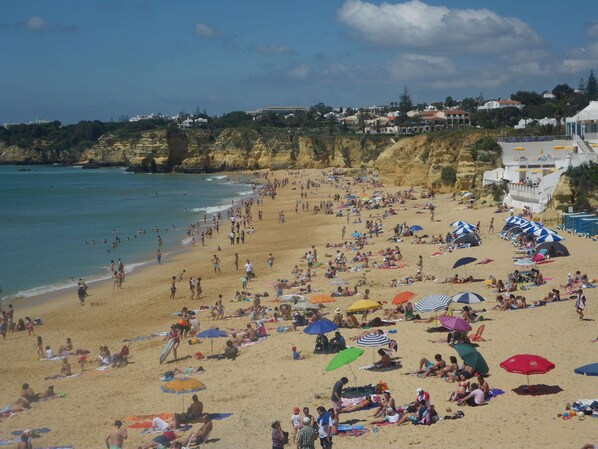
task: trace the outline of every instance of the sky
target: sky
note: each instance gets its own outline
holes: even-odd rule
[[[248,111],[270,106],[311,106],[321,102],[336,107],[364,107],[397,101],[405,86],[415,103],[442,101],[448,96],[458,99],[465,97],[506,98],[518,90],[546,91],[563,82],[577,88],[582,77],[586,79],[591,69],[598,69],[598,11],[593,0],[412,0],[408,1],[334,0],[6,0],[0,18],[0,124],[41,120],[59,120],[64,123],[75,123],[81,120],[115,120],[126,115],[204,111],[213,116],[237,110]]]

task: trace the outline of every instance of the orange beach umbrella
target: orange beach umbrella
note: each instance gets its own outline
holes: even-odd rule
[[[392,304],[397,305],[399,305],[407,302],[416,296],[416,294],[411,292],[405,291],[397,294],[394,298],[392,302]]]

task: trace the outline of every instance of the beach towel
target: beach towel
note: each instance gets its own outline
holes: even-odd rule
[[[480,260],[482,261],[477,262],[477,264],[487,264],[492,262],[495,260],[486,258],[484,259]]]
[[[153,423],[149,422],[149,427],[145,428],[141,432],[141,434],[160,434],[164,432],[164,430],[156,430],[152,428],[152,424]],[[184,424],[178,429],[175,430],[178,432],[185,432],[191,429],[193,425],[189,424]],[[130,428],[133,426],[127,426]],[[141,424],[145,424],[147,423],[143,423]],[[140,424],[142,423],[137,423]]]
[[[0,440],[0,446],[9,446],[14,444],[18,444],[21,440],[20,437],[16,437],[8,440],[3,440],[5,439]]]
[[[55,356],[51,358],[41,358],[38,360],[43,361],[52,361],[61,360],[66,357],[60,356]]]
[[[234,414],[232,413],[210,413],[209,415],[212,420],[222,420],[228,418]]]
[[[503,390],[499,389],[490,389],[489,391],[489,395],[486,401],[490,401],[492,398],[496,397],[505,393]]]
[[[150,421],[157,417],[161,418],[162,420],[167,421],[171,419],[173,415],[172,413],[161,413],[159,414],[137,415],[132,415],[125,418],[125,421],[129,422],[133,422]]]
[[[19,436],[24,432],[28,433],[30,432],[33,434],[42,434],[47,433],[51,431],[51,429],[47,428],[33,428],[35,429],[30,429],[18,430],[11,432],[11,435]]]
[[[104,371],[110,369],[111,366],[109,365],[102,365],[104,366],[100,366],[94,369],[97,371]]]
[[[393,365],[389,367],[383,368],[378,368],[377,369],[375,365],[364,365],[366,366],[361,366],[357,369],[364,370],[366,370],[378,372],[382,372],[391,371],[402,368],[402,366],[398,365]]]

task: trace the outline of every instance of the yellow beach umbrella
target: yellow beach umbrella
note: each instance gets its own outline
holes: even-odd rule
[[[379,302],[372,300],[359,300],[352,304],[346,311],[350,313],[361,312],[369,310],[375,310],[380,308],[383,306]]]
[[[538,169],[531,170],[531,173],[535,173],[538,174],[543,172],[543,170],[539,169]]]
[[[573,150],[577,147],[573,146],[565,146],[564,149],[571,150]]]
[[[518,151],[523,151],[526,149],[523,147],[514,147],[513,150]]]
[[[592,146],[590,147],[598,147],[598,143],[589,144]]]
[[[335,302],[335,299],[330,296],[331,295],[323,294],[319,294],[307,300],[311,303],[314,304],[320,304],[324,303]]]
[[[528,169],[520,168],[515,170],[517,172],[523,173],[521,172],[526,172],[527,170]]]
[[[565,149],[565,147],[561,145],[560,145],[553,146],[553,149],[556,150],[560,150]]]

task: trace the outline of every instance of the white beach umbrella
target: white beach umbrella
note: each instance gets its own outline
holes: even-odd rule
[[[457,235],[460,235],[472,233],[476,230],[474,229],[476,228],[472,229],[465,227],[459,227],[453,232]]]
[[[469,223],[462,221],[456,221],[450,224],[450,225],[454,227],[470,227],[475,229],[475,226]]]
[[[468,304],[474,304],[484,302],[485,298],[478,294],[473,292],[463,292],[453,296],[452,301],[454,302]]]
[[[356,341],[357,345],[364,347],[377,347],[387,345],[390,343],[390,339],[386,335],[382,334],[368,334],[361,337]]]
[[[431,295],[424,298],[415,304],[414,310],[418,312],[436,312],[440,310],[444,310],[452,302],[452,298],[446,295],[438,294],[434,294],[436,295]]]

